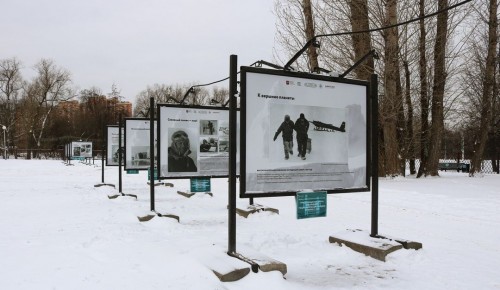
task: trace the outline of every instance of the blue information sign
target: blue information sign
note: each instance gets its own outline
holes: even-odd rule
[[[316,217],[326,217],[327,205],[327,191],[320,191],[318,192],[298,192],[296,195],[297,219],[311,218]]]
[[[211,179],[208,177],[203,177],[199,178],[191,178],[190,181],[191,188],[190,191],[193,192],[210,192],[211,190]]]
[[[154,180],[159,180],[158,177],[158,171],[156,167],[154,170]],[[152,179],[151,178],[150,172],[151,172],[150,168],[148,168],[148,180]]]
[[[127,170],[127,172],[126,170],[127,174],[138,174],[139,172],[139,170]]]

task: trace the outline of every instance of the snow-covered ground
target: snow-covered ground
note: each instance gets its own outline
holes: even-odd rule
[[[423,244],[422,250],[402,250],[389,254],[385,263],[328,242],[328,236],[349,229],[370,230],[370,193],[357,193],[329,195],[327,218],[296,220],[294,197],[256,199],[255,202],[279,209],[279,215],[268,212],[257,213],[246,218],[237,217],[237,250],[251,249],[288,264],[288,272],[284,279],[278,271],[253,273],[236,282],[221,283],[206,265],[209,257],[224,257],[227,249],[227,179],[212,179],[213,197],[199,193],[188,199],[175,192],[189,188],[189,180],[174,180],[174,188],[156,186],[156,210],[162,213],[171,213],[180,216],[180,223],[173,219],[156,217],[140,224],[136,216],[148,213],[150,206],[147,172],[134,175],[123,174],[123,192],[138,195],[138,200],[129,197],[107,198],[108,194],[116,194],[117,190],[110,187],[93,187],[101,181],[101,168],[74,162],[74,167],[55,160],[0,160],[0,289],[287,289],[500,289],[500,174],[470,179],[465,173],[444,173],[438,178],[416,179],[412,177],[380,180],[379,234],[417,241]],[[118,185],[117,167],[106,167],[104,181]],[[238,206],[244,208],[249,200],[237,199]]]

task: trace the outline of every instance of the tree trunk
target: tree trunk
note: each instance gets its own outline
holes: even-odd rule
[[[315,35],[314,23],[313,18],[312,11],[311,0],[303,0],[303,11],[305,19],[305,32],[307,40],[312,39]],[[307,50],[307,52],[309,63],[309,70],[312,72],[316,70],[319,66],[318,61],[318,56],[316,47],[314,45],[310,45]]]
[[[490,0],[489,3],[488,39],[488,50],[486,60],[485,71],[481,104],[481,114],[479,134],[474,146],[474,153],[471,164],[470,176],[474,176],[475,173],[480,171],[483,154],[487,140],[491,122],[492,112],[492,105],[495,69],[495,55],[498,42],[498,26],[497,17],[498,5],[497,0]]]
[[[351,15],[350,19],[352,31],[364,31],[369,29],[368,10],[367,0],[349,0]],[[369,33],[357,33],[355,34],[351,34],[353,45],[354,55],[355,61],[359,60],[371,50],[371,39]],[[363,80],[368,80],[374,71],[374,63],[373,56],[370,56],[366,61],[353,70],[357,78]]]
[[[411,89],[410,82],[411,82],[409,66],[407,61],[404,62],[405,76],[405,84],[406,82],[405,91],[405,99],[407,110],[406,128],[405,133],[406,131],[405,138],[405,145],[406,153],[404,159],[409,158],[410,175],[414,175],[416,173],[415,166],[415,146],[414,142],[413,121],[413,107],[411,97]]]
[[[400,173],[399,152],[398,137],[397,128],[399,116],[399,103],[397,92],[399,74],[398,65],[398,34],[396,28],[392,28],[384,31],[385,50],[384,85],[384,95],[382,103],[382,123],[384,138],[385,166],[387,176],[395,176]],[[389,0],[386,5],[386,25],[391,25],[397,22],[397,0]]]
[[[444,116],[443,105],[445,85],[447,77],[445,56],[446,54],[447,32],[448,12],[442,12],[437,17],[437,24],[436,39],[434,49],[434,73],[432,97],[432,105],[431,112],[432,118],[429,147],[429,158],[427,164],[427,173],[432,176],[438,176],[438,165],[440,156],[441,142],[444,125]],[[448,7],[448,0],[438,0],[438,10],[442,10]]]
[[[428,92],[427,69],[426,46],[426,32],[424,19],[419,20],[419,74],[420,86],[421,126],[419,134],[420,136],[420,163],[417,177],[421,177],[423,175],[427,175],[428,145],[429,143],[429,124],[428,120],[429,116],[429,101]],[[419,0],[419,17],[423,17],[425,13],[424,9],[425,7],[425,0]]]

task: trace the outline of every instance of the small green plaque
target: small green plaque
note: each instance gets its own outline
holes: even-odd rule
[[[202,178],[191,178],[190,181],[191,188],[190,189],[191,192],[210,192],[211,190],[211,181],[209,177],[203,178],[205,177],[200,177]]]
[[[154,180],[159,180],[158,177],[158,171],[156,167],[154,170]],[[150,168],[148,168],[148,180],[152,179],[151,178],[151,173],[149,172],[151,172]]]
[[[297,219],[311,218],[318,217],[326,217],[327,205],[327,193],[324,191],[320,191],[316,192],[298,192],[296,195]]]
[[[127,170],[127,174],[138,174],[139,172],[139,170]]]

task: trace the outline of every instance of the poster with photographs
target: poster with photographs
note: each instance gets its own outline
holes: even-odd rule
[[[333,82],[332,78],[313,75],[307,78],[302,75],[271,70],[243,67],[242,72],[242,112],[245,116],[241,128],[245,133],[242,149],[242,172],[240,193],[241,197],[294,195],[297,191],[318,190],[331,192],[358,189],[362,191],[368,190],[367,179],[367,94],[368,88],[366,82]]]
[[[151,163],[150,136],[150,120],[145,118],[125,118],[125,123],[124,127],[125,135],[125,140],[124,144],[125,152],[125,170],[145,170],[150,169]],[[156,142],[153,150],[153,155],[156,151]],[[154,137],[156,141],[156,130],[154,130]],[[156,120],[153,125],[156,127]]]
[[[106,127],[106,165],[109,166],[119,166],[119,149],[118,151],[119,145],[119,127],[115,125],[110,125]],[[121,143],[123,148],[124,145],[124,139],[125,135],[124,132],[124,128],[121,128],[122,132],[122,141]],[[122,164],[123,166],[124,156],[122,151]]]
[[[77,159],[88,158],[92,158],[92,142],[75,141],[71,143],[71,149],[70,153],[72,158]]]
[[[161,104],[158,107],[159,124],[158,128],[159,142],[159,178],[198,177],[202,176],[223,177],[228,175],[229,144],[229,112],[226,108],[203,107],[190,107]]]

